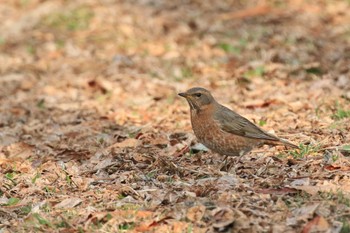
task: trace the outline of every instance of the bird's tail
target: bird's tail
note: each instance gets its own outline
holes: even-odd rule
[[[280,142],[284,145],[292,148],[299,149],[299,146],[296,145],[284,139],[279,139]]]
[[[281,145],[281,144],[292,148],[299,149],[299,146],[296,145],[284,139],[278,138],[277,139],[277,140],[270,141],[270,140],[265,142],[266,144],[271,145]]]

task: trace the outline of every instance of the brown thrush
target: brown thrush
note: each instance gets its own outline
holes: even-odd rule
[[[198,87],[194,87],[183,93],[178,94],[186,99],[190,105],[191,121],[194,133],[200,142],[213,151],[226,156],[242,156],[250,151],[254,148],[265,144],[274,145],[283,145],[295,148],[299,147],[287,141],[266,132],[245,118],[233,111],[217,102],[208,90]]]

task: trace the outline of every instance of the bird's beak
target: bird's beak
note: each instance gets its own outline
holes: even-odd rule
[[[186,98],[188,97],[188,95],[185,91],[184,93],[178,93],[179,96]]]

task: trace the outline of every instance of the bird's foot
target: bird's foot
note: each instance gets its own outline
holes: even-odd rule
[[[224,162],[222,166],[220,167],[220,171],[229,172],[231,172],[236,173],[237,169],[239,166],[241,159],[243,156],[242,154],[234,159],[232,157],[226,156],[223,162]]]

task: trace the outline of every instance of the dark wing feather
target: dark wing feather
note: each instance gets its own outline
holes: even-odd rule
[[[221,129],[225,131],[233,134],[251,138],[262,139],[275,141],[279,141],[281,140],[277,137],[267,133],[251,122],[247,119],[243,117],[229,109],[221,105],[218,106],[218,111],[215,111],[214,118],[219,125]]]

